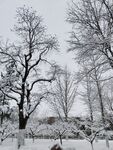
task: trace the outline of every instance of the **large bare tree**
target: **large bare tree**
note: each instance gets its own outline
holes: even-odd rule
[[[101,76],[105,76],[106,75],[102,73],[108,71],[109,76],[107,80],[111,78],[112,78],[113,62],[113,49],[112,45],[113,39],[113,5],[112,0],[80,0],[77,4],[76,1],[72,1],[71,5],[69,7],[67,21],[72,24],[73,28],[71,34],[69,42],[70,46],[69,51],[73,51],[76,55],[75,56],[77,61],[81,64],[84,62],[90,62],[91,67],[89,71],[89,72],[93,72],[93,78],[94,78],[98,93],[98,97],[100,101],[100,104],[103,123],[104,123],[104,117],[105,119],[104,113],[103,98],[103,94],[102,84],[100,80],[101,78],[102,80]],[[106,80],[104,77],[103,81]],[[96,58],[97,59],[99,60],[97,62]],[[92,63],[90,61],[91,59]]]
[[[18,42],[11,44],[6,43],[5,45],[1,44],[0,51],[1,60],[1,64],[5,64],[5,66],[1,74],[2,79],[1,82],[1,90],[6,97],[12,100],[16,101],[18,107],[19,123],[19,129],[25,129],[26,127],[27,122],[29,118],[32,113],[40,103],[42,99],[43,99],[47,96],[47,92],[43,89],[42,85],[46,83],[50,83],[55,79],[56,67],[55,63],[50,62],[49,56],[53,51],[58,49],[58,44],[56,38],[46,34],[46,29],[44,25],[43,26],[42,18],[36,14],[36,11],[35,11],[31,8],[22,7],[17,9],[17,23],[14,27],[13,31],[17,34],[18,38],[17,37]]]

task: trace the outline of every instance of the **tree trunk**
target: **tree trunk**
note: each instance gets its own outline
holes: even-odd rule
[[[28,120],[28,116],[24,116],[23,111],[20,111],[19,114],[19,129],[25,129],[26,127],[27,122]]]
[[[19,129],[17,140],[18,144],[17,142],[18,149],[23,145],[25,145],[25,129]]]
[[[2,137],[1,139],[0,137],[0,145],[2,145],[3,141]]]
[[[63,136],[59,135],[61,146],[62,144],[62,137]]]
[[[68,134],[66,134],[66,140],[68,140]]]
[[[93,142],[91,142],[91,149],[94,150]]]
[[[4,113],[2,111],[1,118],[1,125],[2,127],[4,117]]]
[[[33,144],[35,140],[35,139],[34,135],[32,138],[33,140]]]
[[[106,142],[106,146],[109,150],[110,145],[109,147],[109,139],[107,134],[105,138]],[[106,132],[107,132],[107,131],[106,130]]]
[[[23,112],[24,111],[20,111],[19,116],[19,131],[17,141],[17,145],[18,149],[23,145],[25,145],[25,130],[28,119],[28,117],[24,117]]]

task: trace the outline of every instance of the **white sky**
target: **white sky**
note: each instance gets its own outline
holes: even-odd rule
[[[66,65],[67,64],[70,70],[76,70],[76,66],[72,58],[73,58],[73,55],[71,54],[67,54],[66,52],[68,44],[67,45],[66,40],[68,40],[69,36],[68,32],[71,31],[71,26],[65,21],[66,19],[66,12],[68,7],[67,2],[72,1],[70,0],[0,0],[0,37],[1,35],[4,39],[8,38],[14,40],[15,37],[14,36],[12,32],[11,34],[11,29],[12,29],[15,22],[16,8],[25,5],[31,7],[37,11],[37,15],[38,14],[42,16],[44,20],[44,24],[46,25],[48,29],[48,33],[52,34],[57,36],[60,44],[60,51],[61,51],[59,55],[55,56],[55,58],[58,62],[58,63],[62,65]],[[74,111],[75,109],[77,114],[81,114],[82,111],[84,111],[80,109],[80,104],[78,101],[76,104],[76,108],[75,106]]]
[[[10,31],[15,23],[16,8],[25,5],[31,7],[37,11],[37,14],[41,15],[43,17],[44,23],[47,27],[48,29],[48,33],[57,36],[60,44],[60,48],[61,52],[60,55],[56,56],[56,58],[55,58],[59,63],[63,65],[68,64],[69,68],[72,70],[74,70],[75,66],[74,62],[72,59],[73,57],[70,53],[66,54],[67,47],[68,45],[66,42],[67,39],[68,41],[68,32],[71,31],[71,26],[65,21],[66,19],[66,11],[68,7],[67,2],[71,1],[69,0],[0,0],[0,36],[3,36],[5,40],[6,38],[13,39],[15,38],[13,33]]]

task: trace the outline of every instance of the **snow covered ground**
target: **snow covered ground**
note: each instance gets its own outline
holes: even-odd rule
[[[55,143],[59,143],[59,141],[50,140],[42,139],[38,140],[40,139],[35,140],[34,144],[31,139],[27,139],[26,141],[26,145],[23,147],[19,149],[22,150],[50,150],[50,149]],[[63,148],[67,149],[70,148],[72,148],[69,150],[91,150],[90,144],[87,141],[83,140],[64,140],[63,143]],[[16,145],[16,140],[13,141],[13,143],[11,139],[7,139],[1,146],[0,144],[0,150],[17,150]],[[100,140],[102,141],[94,142],[94,149],[97,150],[108,150],[106,147],[105,140]],[[110,141],[110,148],[109,150],[113,150],[113,141]]]

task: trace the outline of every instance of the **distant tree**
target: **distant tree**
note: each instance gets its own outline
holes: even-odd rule
[[[83,89],[83,93],[85,92],[88,100],[87,101],[87,105],[89,105],[90,112],[92,117],[92,111],[94,111],[94,106],[97,108],[95,109],[99,111],[101,115],[103,127],[105,124],[106,118],[105,114],[105,110],[104,93],[103,88],[106,81],[107,80],[109,80],[109,74],[107,77],[106,74],[107,72],[105,68],[101,65],[99,65],[101,61],[101,60],[100,56],[99,56],[91,55],[93,56],[89,56],[87,62],[86,61],[82,63],[81,64],[81,69],[79,73],[78,74],[78,80],[80,80],[83,87],[84,89],[84,82],[86,82],[86,90],[84,91]],[[85,96],[84,93],[83,96]],[[82,96],[82,91],[81,94]],[[94,100],[95,102],[92,101]]]
[[[72,108],[73,105],[75,101],[75,98],[77,94],[77,85],[75,84],[74,77],[71,73],[67,68],[66,66],[65,69],[61,72],[63,73],[61,73],[56,76],[56,81],[54,86],[53,84],[53,87],[51,91],[53,93],[51,97],[48,100],[48,101],[51,106],[53,110],[60,118],[64,117],[66,122],[67,120],[68,122],[69,113]]]
[[[82,89],[80,90],[79,90],[78,94],[80,97],[80,98],[84,103],[87,107],[88,109],[88,114],[91,122],[93,122],[94,119],[95,107],[97,111],[98,105],[96,101],[97,97],[97,95],[96,88],[94,84],[94,82],[92,82],[91,73],[91,71],[90,73],[86,65],[84,65],[86,64],[82,65],[81,69],[78,73],[78,78],[79,80],[81,76],[84,76],[81,82],[80,81],[80,85],[82,85]]]
[[[19,128],[21,131],[26,128],[26,125],[29,118],[32,113],[37,107],[40,103],[47,95],[47,91],[45,90],[46,83],[50,83],[55,79],[56,67],[55,63],[50,62],[49,59],[49,55],[56,50],[57,50],[58,46],[58,45],[57,41],[55,37],[49,36],[46,34],[46,30],[42,23],[42,18],[37,15],[36,11],[32,10],[32,8],[21,7],[17,9],[17,23],[14,27],[13,31],[17,33],[18,36],[20,41],[18,43],[14,44],[6,44],[4,47],[2,43],[0,49],[0,51],[1,61],[0,59],[1,64],[5,64],[5,72],[2,72],[1,90],[4,95],[8,98],[12,100],[16,101],[18,107],[19,123]]]

